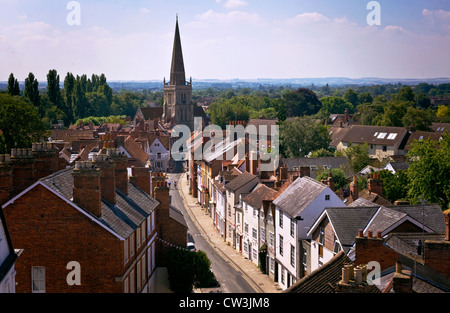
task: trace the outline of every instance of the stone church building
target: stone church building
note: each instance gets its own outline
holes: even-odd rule
[[[186,125],[192,130],[194,127],[194,105],[192,101],[192,78],[188,81],[186,81],[186,77],[183,58],[181,40],[177,16],[173,51],[170,78],[168,83],[164,78],[164,94],[163,117],[163,123],[171,123],[178,125]]]

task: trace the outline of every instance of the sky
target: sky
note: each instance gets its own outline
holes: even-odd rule
[[[0,0],[0,81],[6,81],[11,73],[21,82],[32,72],[41,81],[45,81],[49,69],[56,69],[63,79],[68,72],[78,75],[105,74],[108,80],[137,81],[162,80],[169,76],[176,17],[178,13],[186,73],[194,79],[315,78],[332,77],[362,78],[367,77],[392,78],[427,78],[450,77],[450,0],[378,0],[379,7],[368,6],[369,0],[131,0]],[[379,25],[368,25],[377,20]]]

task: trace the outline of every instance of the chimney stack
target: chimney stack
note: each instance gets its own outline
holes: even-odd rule
[[[393,288],[395,293],[412,293],[412,278],[411,271],[402,269],[402,265],[399,261],[396,264],[396,272],[393,277]]]
[[[115,163],[111,161],[109,157],[105,154],[99,154],[93,156],[93,165],[100,169],[101,175],[100,177],[101,195],[105,200],[112,204],[116,204],[116,195],[115,172]]]
[[[250,154],[250,173],[254,175],[257,175],[258,162],[258,158],[257,153],[256,151],[251,151]]]
[[[381,179],[380,173],[370,173],[370,177],[368,180],[368,187],[369,193],[374,193],[380,196],[382,196],[383,192],[382,180]]]
[[[351,202],[352,202],[356,201],[359,197],[359,189],[357,180],[357,176],[355,175],[354,174],[352,183],[350,185],[350,196]]]
[[[0,157],[0,205],[6,203],[9,199],[12,193],[13,189],[13,169],[10,162],[10,154],[2,154]]]
[[[335,191],[335,185],[334,178],[333,178],[331,170],[330,170],[328,179],[327,180],[327,184],[329,188],[333,191]]]
[[[151,181],[149,168],[141,167],[132,167],[132,180],[136,186],[150,196],[151,196]]]
[[[35,159],[33,155],[32,149],[27,149],[13,148],[11,151],[11,155],[10,159],[13,166],[13,192],[12,196],[16,195],[23,191],[30,186],[36,181],[35,176],[36,172],[35,165]]]
[[[32,149],[33,155],[35,159],[35,180],[38,180],[51,174],[58,171],[59,151],[53,148],[51,143],[47,142],[41,142],[39,143],[32,143]]]
[[[94,166],[93,162],[76,162],[72,175],[74,180],[73,193],[73,202],[97,217],[101,217],[101,190],[100,183],[101,171]]]
[[[445,221],[445,239],[446,241],[450,241],[450,203],[449,205],[449,209],[443,212]]]
[[[115,164],[115,182],[116,188],[126,195],[128,195],[128,168],[127,166],[128,162],[128,158],[122,151],[122,154],[118,148],[107,148],[106,153]]]

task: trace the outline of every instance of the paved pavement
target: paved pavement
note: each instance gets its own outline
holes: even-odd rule
[[[197,199],[189,195],[189,188],[185,173],[181,175],[181,176],[177,185],[181,195],[184,200],[186,209],[192,220],[196,225],[199,230],[203,232],[208,240],[206,241],[221,254],[223,258],[227,259],[231,265],[239,269],[246,280],[253,288],[258,293],[278,293],[282,291],[278,284],[273,281],[269,276],[262,273],[256,265],[223,241],[223,239],[219,234],[214,225],[212,219],[205,209],[198,204]],[[205,290],[204,292],[210,292]]]

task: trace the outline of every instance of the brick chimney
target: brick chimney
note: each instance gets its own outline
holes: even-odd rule
[[[330,170],[328,179],[327,180],[327,184],[329,188],[333,191],[335,191],[335,182],[333,177],[332,174],[331,170]]]
[[[368,180],[368,187],[369,193],[374,193],[380,196],[382,196],[383,192],[383,187],[381,178],[380,173],[370,173],[370,177]]]
[[[149,168],[141,167],[133,167],[132,170],[132,175],[131,179],[134,184],[143,191],[150,196],[151,196],[151,180]]]
[[[170,207],[170,191],[167,183],[164,178],[164,180],[158,179],[165,176],[161,176],[155,177],[153,178],[157,178],[152,181],[153,193],[153,198],[157,199],[160,203],[156,210],[156,222],[159,228],[158,233],[160,234],[164,234],[166,230],[169,234],[170,222],[170,217],[169,213]],[[160,173],[154,173],[155,175]]]
[[[100,169],[101,175],[100,177],[101,195],[105,200],[112,204],[116,204],[116,193],[115,172],[115,168],[116,164],[105,154],[99,154],[93,156],[93,165]]]
[[[100,184],[101,176],[101,170],[95,167],[93,162],[76,162],[72,175],[74,180],[73,193],[73,202],[92,214],[97,217],[101,217],[101,188]]]
[[[359,191],[357,177],[356,175],[353,176],[353,180],[350,184],[350,196],[351,202],[352,202],[356,201],[359,197]]]
[[[53,148],[51,143],[47,142],[41,142],[39,143],[33,143],[32,146],[33,155],[35,159],[35,180],[38,180],[49,175],[58,171],[59,156],[59,152],[57,149]]]
[[[0,156],[0,205],[6,203],[9,199],[12,193],[13,189],[13,169],[10,160],[10,154],[4,154]]]
[[[396,271],[393,277],[393,288],[395,293],[412,293],[412,278],[411,271],[402,269],[402,265],[401,263],[397,261],[396,264]]]
[[[249,159],[250,169],[250,173],[253,175],[257,175],[258,169],[258,156],[256,151],[252,151],[251,150]],[[286,173],[287,175],[287,170]]]
[[[128,161],[128,157],[122,152],[122,154],[119,149],[115,148],[106,148],[106,153],[115,164],[115,182],[116,188],[126,195],[128,195],[128,169],[127,165]]]
[[[445,239],[446,241],[450,241],[450,203],[449,205],[449,209],[443,212],[445,221]]]
[[[309,166],[303,167],[304,166],[300,167],[299,172],[300,170],[300,177],[302,177],[306,176],[310,177],[310,168]]]
[[[13,148],[11,151],[11,163],[13,166],[13,192],[12,196],[16,195],[23,191],[30,186],[36,181],[35,176],[35,159],[33,155],[32,149],[27,149]]]

